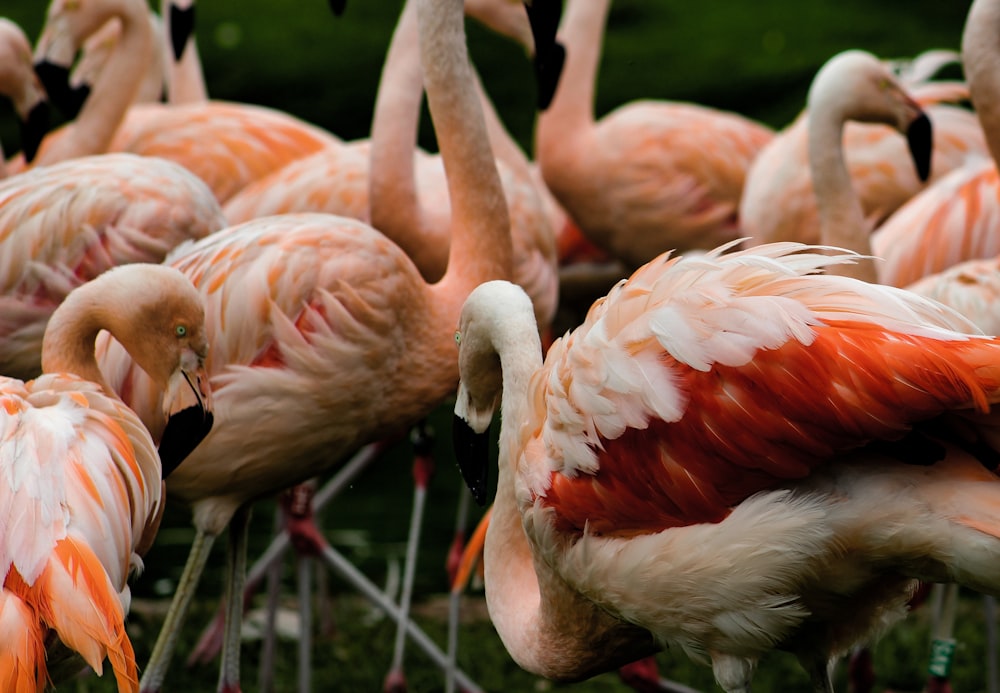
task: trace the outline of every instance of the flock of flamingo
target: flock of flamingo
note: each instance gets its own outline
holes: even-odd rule
[[[193,0],[168,0],[155,15],[144,0],[52,0],[34,48],[16,24],[0,19],[0,86],[22,124],[22,151],[0,167],[0,691],[39,692],[109,662],[120,692],[163,689],[181,630],[214,540],[228,529],[230,546],[218,691],[240,691],[240,641],[250,507],[258,500],[298,487],[308,507],[310,480],[346,471],[355,452],[405,434],[442,405],[455,407],[454,447],[462,475],[477,503],[490,501],[489,428],[499,415],[499,464],[491,510],[465,550],[455,589],[481,554],[489,616],[510,656],[524,669],[552,680],[573,681],[640,664],[667,647],[708,665],[726,693],[749,692],[758,660],[775,648],[795,654],[818,693],[832,693],[832,665],[903,618],[920,583],[953,583],[991,596],[1000,594],[1000,444],[992,406],[1000,401],[1000,176],[1000,0],[972,0],[959,53],[929,52],[900,67],[858,49],[834,55],[816,75],[800,117],[778,132],[741,115],[688,103],[641,100],[594,118],[594,94],[609,0],[405,0],[383,66],[369,138],[350,141],[278,110],[208,98],[192,30]],[[509,135],[480,82],[466,50],[466,15],[519,42],[534,58],[539,110],[532,158]],[[196,537],[151,658],[138,663],[126,628],[131,581],[156,557],[155,539],[165,504],[189,506]],[[322,539],[305,507],[289,513],[297,547],[327,559],[374,599],[380,598]],[[407,636],[440,655],[408,617],[412,574],[399,602],[380,603],[399,623],[398,649],[385,689],[406,690],[399,652]],[[442,662],[448,689],[479,690],[456,666],[452,644]],[[417,148],[422,99],[427,99],[439,152]],[[582,307],[571,329],[555,335],[556,313],[572,300]],[[418,541],[426,471],[417,474],[411,547]],[[959,62],[963,81],[932,80],[942,65]],[[70,119],[49,133],[44,113],[50,103]],[[691,690],[662,680],[660,690]]]

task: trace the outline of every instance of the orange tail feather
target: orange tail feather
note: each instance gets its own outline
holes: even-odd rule
[[[45,652],[41,625],[31,608],[16,594],[6,589],[0,589],[0,641],[3,645],[0,649],[0,690],[10,693],[41,693],[47,683],[47,676],[45,664]]]
[[[46,568],[30,591],[30,600],[44,622],[55,631],[66,646],[79,653],[91,668],[100,675],[103,671],[103,661],[106,657],[112,665],[120,693],[138,691],[138,676],[133,648],[125,629],[125,616],[118,591],[111,583],[102,565],[93,552],[85,543],[67,537],[58,543]]]

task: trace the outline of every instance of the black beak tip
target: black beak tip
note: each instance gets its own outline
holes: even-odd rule
[[[538,93],[538,109],[544,111],[551,103],[558,85],[565,61],[565,49],[560,43],[556,42],[550,48],[546,55],[535,54],[534,63]]]
[[[171,46],[175,62],[180,60],[189,39],[194,32],[195,20],[195,9],[194,4],[186,9],[182,9],[171,3],[169,10],[170,34]]]
[[[162,470],[162,476],[165,480],[188,456],[209,433],[215,420],[212,412],[207,412],[200,407],[195,406],[185,409],[170,417],[165,428],[158,448]]]
[[[933,130],[931,122],[926,114],[922,114],[910,124],[907,130],[907,137],[908,145],[919,179],[925,183],[930,177],[933,146]]]
[[[31,163],[36,155],[42,140],[49,131],[51,124],[50,107],[47,101],[41,101],[32,108],[27,117],[20,125],[21,145],[26,162]]]
[[[462,476],[476,503],[481,507],[485,506],[487,499],[488,471],[489,461],[489,431],[482,433],[476,433],[465,420],[455,415],[452,429],[454,451]]]
[[[75,119],[89,95],[91,89],[86,85],[74,88],[69,85],[70,71],[69,67],[56,64],[49,61],[44,60],[35,64],[34,69],[51,103],[69,119]]]
[[[342,16],[346,8],[346,0],[329,0],[329,6],[334,15],[338,17]]]

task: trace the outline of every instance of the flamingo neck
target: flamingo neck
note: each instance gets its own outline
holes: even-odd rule
[[[462,0],[420,0],[417,6],[421,56],[427,100],[447,178],[451,212],[450,243],[447,269],[443,278],[435,287],[435,293],[464,298],[476,285],[492,279],[509,279],[513,269],[513,249],[507,205],[492,152],[466,46],[463,5]]]
[[[577,680],[610,670],[658,649],[647,632],[616,619],[570,586],[542,557],[545,548],[534,544],[526,533],[517,499],[517,487],[523,485],[517,465],[524,462],[518,454],[522,443],[519,422],[531,420],[529,386],[533,375],[541,366],[541,346],[534,328],[515,331],[508,331],[510,320],[497,321],[493,342],[501,360],[502,378],[501,410],[503,423],[500,434],[497,489],[484,547],[486,599],[491,619],[509,654],[524,669],[555,680]]]
[[[129,107],[135,100],[144,77],[153,58],[154,38],[144,3],[127,0],[116,4],[116,9],[109,17],[117,16],[121,22],[121,33],[117,44],[72,126],[70,135],[47,151],[43,149],[36,160],[37,165],[52,163],[66,159],[106,152]]]
[[[962,41],[962,60],[973,103],[993,158],[1000,166],[1000,3],[995,0],[975,0],[969,10]]]
[[[819,218],[821,243],[847,249],[866,255],[871,255],[870,230],[867,226],[860,200],[852,185],[843,150],[843,130],[849,115],[827,98],[820,98],[810,103],[808,115],[808,137],[809,159]],[[869,260],[852,265],[844,264],[831,269],[872,282],[876,281],[874,264]]]
[[[554,146],[566,140],[566,130],[578,131],[593,124],[596,83],[601,56],[604,31],[610,6],[610,0],[570,0],[563,17],[558,37],[566,47],[566,61],[553,99],[549,107],[539,114],[536,131],[536,148],[540,159],[547,147]]]
[[[52,315],[47,326],[43,340],[41,362],[43,373],[60,372],[72,373],[88,381],[99,384],[109,396],[116,396],[113,389],[108,386],[97,363],[95,355],[95,342],[99,333],[103,328],[113,332],[116,322],[114,314],[100,305],[101,297],[97,290],[91,290],[89,285],[83,285],[68,296]]]
[[[420,62],[419,36],[415,2],[406,2],[396,25],[383,67],[375,103],[370,140],[369,208],[371,225],[388,236],[412,259],[426,279],[433,282],[441,277],[441,269],[430,266],[426,255],[431,249],[426,241],[425,220],[418,198],[414,170],[420,109],[423,96],[423,80]]]

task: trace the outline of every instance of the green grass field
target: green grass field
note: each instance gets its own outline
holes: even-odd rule
[[[841,50],[858,46],[886,57],[908,56],[929,48],[958,48],[967,2],[830,0],[693,3],[618,0],[612,9],[597,94],[597,114],[635,98],[686,100],[737,111],[777,127],[789,122],[802,106],[811,77],[826,58]],[[400,3],[351,1],[343,18],[331,17],[325,1],[205,0],[198,5],[198,39],[211,96],[284,109],[348,139],[367,136],[382,59]],[[401,445],[354,484],[322,517],[331,541],[381,585],[392,563],[402,562],[412,487],[407,446]],[[313,655],[315,691],[378,691],[391,657],[394,628],[333,577],[328,581],[333,627],[318,634]],[[418,621],[443,645],[444,637],[441,602],[447,587],[443,567],[460,485],[450,453],[447,406],[435,418],[440,458],[432,486],[417,584]],[[574,686],[545,683],[513,665],[485,617],[480,593],[469,594],[460,650],[460,663],[487,691],[626,691],[613,673]],[[129,623],[140,663],[148,657],[166,603],[180,573],[193,532],[185,509],[171,507],[145,572],[134,585],[136,604]],[[530,64],[517,46],[470,25],[470,48],[485,84],[513,135],[529,150],[534,114]],[[887,635],[875,651],[879,690],[918,691],[924,682],[928,644],[926,608]],[[214,691],[217,672],[214,665],[187,670],[182,661],[219,600],[225,540],[219,540],[167,683],[167,690]],[[978,597],[967,595],[959,622],[959,647],[954,672],[954,689],[968,693],[985,690],[983,620]],[[756,682],[757,691],[807,691],[807,681],[790,657],[778,654],[762,663]],[[715,690],[710,671],[669,652],[660,657],[663,674],[704,690]],[[411,691],[441,691],[443,679],[426,658],[413,649],[406,662]],[[6,0],[0,13],[19,22],[33,38],[45,17],[42,0]],[[280,641],[276,691],[295,691],[295,641]],[[263,549],[272,533],[273,503],[264,503],[254,513],[251,561]],[[255,692],[258,644],[250,640],[244,649],[244,691]],[[6,105],[0,107],[0,139],[9,153],[16,149],[14,121]],[[113,691],[112,681],[88,676],[59,689],[82,692]],[[294,582],[289,561],[284,580],[286,606],[294,606]],[[421,143],[433,149],[431,129],[425,117]]]

